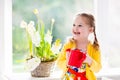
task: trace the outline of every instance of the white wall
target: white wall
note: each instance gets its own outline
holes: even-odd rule
[[[0,76],[3,75],[7,74],[6,75],[11,73],[12,71],[12,56],[11,58],[12,54],[12,0],[0,0]],[[2,80],[1,77],[0,80]]]
[[[107,31],[109,26],[108,25],[108,21],[109,13],[108,8],[109,10],[109,0],[94,0],[95,2],[95,7],[96,21],[97,21],[96,24],[96,31],[99,43],[100,43],[101,51],[102,58],[102,62],[103,66],[101,67],[106,68],[107,67],[108,69],[109,65],[107,61],[107,57],[106,57],[108,52],[104,52],[108,49],[106,49],[107,39],[108,41],[107,37],[108,39],[107,35],[108,35]]]
[[[117,53],[113,53],[112,50],[114,50],[113,47],[114,44],[116,46],[115,42],[118,41],[116,38],[116,40],[112,37],[115,36],[116,36],[114,32],[115,31],[120,33],[120,31],[114,30],[116,28],[115,24],[114,26],[109,25],[114,22],[110,21],[112,20],[111,16],[115,15],[114,16],[117,14],[113,14],[109,11],[113,11],[113,13],[115,9],[114,7],[114,10],[111,9],[111,5],[113,8],[113,6],[115,7],[116,5],[117,4],[113,5],[113,2],[117,2],[116,3],[120,0],[115,0],[117,1],[113,0],[94,0],[95,2],[95,9],[97,20],[97,27],[96,25],[97,31],[97,36],[100,43],[101,48],[102,62],[102,70],[98,73],[98,77],[100,78],[102,77],[106,77],[111,78],[107,80],[113,79],[111,80],[119,80],[120,78],[120,68],[118,67],[119,68],[113,67],[111,67],[109,63],[113,60],[114,60],[117,58],[113,56]],[[117,48],[115,49],[119,51],[119,49],[120,47],[116,47],[118,48],[114,47]],[[117,38],[119,39],[120,39],[120,38],[118,38],[119,34],[117,34]],[[115,43],[113,44],[112,45],[112,40]],[[120,58],[117,60],[120,61]],[[117,19],[116,17],[114,21]],[[120,43],[116,43],[119,45]],[[120,11],[118,10],[115,12]],[[119,28],[116,29],[120,30]],[[119,19],[118,22],[119,24]],[[109,57],[111,56],[112,58]],[[114,1],[112,2],[110,1]],[[120,8],[116,8],[118,9]],[[117,54],[119,54],[118,52]],[[108,60],[109,59],[111,60]]]
[[[4,24],[4,0],[0,0],[0,73],[2,73],[4,69],[4,56],[5,58],[4,51],[4,28],[3,30]]]
[[[103,63],[103,67],[105,67],[116,68],[116,67],[120,68],[120,57],[119,59],[120,53],[119,55],[120,51],[120,35],[119,37],[120,31],[120,8],[119,4],[120,6],[120,1],[118,0],[95,0],[96,4],[95,2],[96,6],[96,10],[95,8],[97,19],[97,35],[98,39],[100,42],[101,49],[103,58],[104,58],[102,63]]]

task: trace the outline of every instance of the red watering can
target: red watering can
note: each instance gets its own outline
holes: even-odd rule
[[[86,54],[82,51],[78,49],[70,50],[72,49],[67,49],[66,51],[70,53],[69,62],[68,60],[68,65],[73,66],[78,68],[81,67],[81,66],[83,62],[86,58]]]

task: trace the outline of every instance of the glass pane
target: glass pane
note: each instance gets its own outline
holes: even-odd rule
[[[94,13],[94,4],[93,0],[13,0],[12,9],[13,7],[13,16],[12,14],[13,19],[13,23],[12,30],[13,34],[12,40],[13,38],[13,71],[16,72],[21,72],[25,71],[24,68],[24,63],[23,65],[24,60],[28,54],[29,50],[28,42],[26,36],[26,34],[24,30],[20,28],[20,23],[23,19],[24,20],[28,22],[32,20],[36,21],[36,17],[35,16],[32,12],[34,11],[32,10],[36,8],[40,11],[40,15],[44,22],[48,29],[49,27],[50,29],[50,22],[51,18],[54,18],[55,20],[55,24],[53,30],[53,36],[54,36],[53,40],[57,39],[55,38],[59,38],[63,41],[61,42],[64,43],[66,37],[71,35],[72,20],[74,15],[79,12],[85,12]]]

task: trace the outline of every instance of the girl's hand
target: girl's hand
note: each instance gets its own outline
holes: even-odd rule
[[[83,63],[88,63],[89,67],[92,63],[92,58],[88,55],[86,53],[86,58]]]
[[[71,53],[68,51],[66,51],[66,63],[68,67],[68,64],[70,56]]]

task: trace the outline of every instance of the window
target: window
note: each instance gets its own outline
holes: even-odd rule
[[[97,18],[97,32],[98,38],[100,42],[103,58],[103,68],[105,67],[116,68],[116,70],[114,70],[114,73],[120,74],[116,72],[119,71],[120,65],[120,61],[119,63],[120,58],[119,57],[120,39],[119,35],[120,31],[119,26],[119,3],[120,3],[119,0],[97,0],[99,1],[94,0],[73,0],[73,2],[67,1],[71,3],[75,2],[74,7],[72,5],[72,7],[66,4],[65,7],[64,5],[65,10],[63,9],[66,13],[65,15],[61,14],[57,15],[52,13],[49,14],[54,15],[51,17],[55,17],[56,21],[56,27],[54,31],[55,39],[56,38],[60,36],[55,35],[56,31],[57,33],[59,29],[62,29],[61,26],[66,26],[65,30],[69,28],[67,27],[72,25],[68,23],[72,20],[72,16],[77,12],[85,11],[93,13],[95,13],[95,14]],[[21,9],[21,6],[23,6],[23,2],[19,0],[13,0],[13,4],[11,0],[5,0],[0,2],[0,6],[4,6],[3,7],[1,7],[5,9],[0,11],[2,12],[2,16],[0,15],[3,19],[1,20],[0,21],[2,24],[2,26],[0,26],[0,45],[1,43],[0,48],[2,51],[1,56],[2,54],[2,59],[0,55],[0,59],[2,61],[0,64],[0,72],[5,70],[5,72],[9,73],[11,72],[12,64],[11,66],[12,58],[13,58],[13,71],[15,72],[19,72],[23,71],[23,65],[22,63],[20,64],[19,60],[22,60],[25,56],[27,53],[22,55],[20,52],[21,51],[27,52],[28,48],[29,47],[23,48],[21,50],[17,50],[21,45],[19,47],[19,41],[17,42],[18,37],[15,38],[15,34],[20,37],[21,35],[21,42],[24,41],[24,32],[19,28],[19,24],[22,19],[24,19],[27,21],[34,19],[34,17],[31,13],[34,8],[42,9],[40,5],[36,5],[36,4],[40,2],[35,2],[35,6],[36,7],[34,7],[28,4],[31,3],[31,4],[33,3],[28,0],[25,1],[26,3]],[[48,10],[46,10],[41,13],[41,15],[44,15],[43,19],[47,22],[48,21],[46,17],[47,17],[46,15]],[[66,36],[71,34],[69,32],[67,33],[63,31],[58,34],[62,33],[66,35],[62,36],[61,34],[61,39],[65,39]],[[52,3],[53,3],[61,5],[60,2],[56,3],[54,1],[50,3],[48,2],[52,7]],[[12,46],[12,39],[14,39],[16,40],[13,40],[13,55],[12,53],[11,44]],[[50,9],[46,5],[41,3],[45,8],[45,5],[47,9]],[[55,7],[48,11],[51,11],[55,9],[56,12],[56,4]],[[28,5],[32,7],[31,8],[27,7],[25,7],[25,5],[28,6]],[[64,20],[65,16],[66,17],[65,21],[60,21],[60,20]],[[20,56],[21,54],[21,57],[16,59],[17,56]],[[60,9],[58,10],[62,10],[61,6],[59,6]],[[26,18],[25,15],[19,16],[22,14],[26,14]],[[52,16],[48,16],[48,19],[52,18],[50,17]],[[85,6],[85,5],[87,1],[87,6]],[[43,3],[46,3],[46,1],[44,0],[45,2]],[[95,7],[93,6],[94,4],[95,6]],[[59,11],[57,12],[58,14],[59,12]],[[15,44],[16,47],[14,47]],[[46,13],[45,15],[43,14]],[[13,19],[13,24],[12,22]],[[63,24],[61,23],[64,22]],[[10,24],[12,23],[13,25]],[[19,55],[14,55],[17,54]],[[12,9],[11,7],[12,5]],[[13,7],[13,11],[12,10]],[[2,64],[2,68],[1,66]]]

